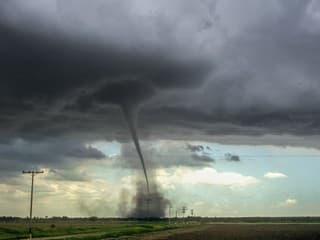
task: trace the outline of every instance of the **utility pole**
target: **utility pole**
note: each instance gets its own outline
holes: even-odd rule
[[[36,174],[40,174],[45,172],[43,171],[37,171],[31,170],[33,171],[24,171],[21,173],[26,174],[31,174],[32,178],[31,189],[30,208],[29,225],[29,239],[32,240],[32,218],[33,202],[33,191],[34,181],[34,177]]]
[[[186,214],[187,207],[183,206],[182,209],[183,219],[185,216],[185,212]]]
[[[172,207],[173,206],[169,205],[169,218],[168,216],[169,226],[171,223],[171,211]]]

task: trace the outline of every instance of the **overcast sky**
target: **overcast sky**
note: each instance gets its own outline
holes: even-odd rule
[[[132,109],[150,177],[160,183],[159,190],[177,206],[190,205],[201,215],[241,216],[250,215],[315,215],[320,213],[316,206],[320,193],[311,185],[320,181],[315,170],[320,162],[319,146],[320,134],[320,2],[315,0],[245,0],[161,1],[139,0],[124,1],[102,0],[91,1],[87,0],[2,0],[0,6],[0,215],[26,215],[29,186],[28,176],[21,176],[21,170],[33,168],[45,170],[45,174],[37,177],[39,206],[34,211],[40,215],[91,215],[118,216],[118,201],[124,192],[133,195],[137,176],[142,175],[140,163],[121,109],[125,107]],[[66,201],[66,206],[53,206],[55,201]],[[185,199],[175,203],[172,199]]]

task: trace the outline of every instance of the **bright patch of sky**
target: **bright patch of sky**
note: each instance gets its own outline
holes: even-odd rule
[[[187,167],[172,167],[160,168],[156,173],[164,192],[172,199],[177,208],[185,204],[193,208],[198,208],[198,214],[202,215],[233,216],[253,216],[260,215],[271,216],[294,215],[315,215],[320,214],[317,206],[320,199],[320,192],[316,183],[320,181],[318,173],[320,166],[320,150],[311,148],[293,147],[230,145],[202,142],[193,142],[189,144],[205,146],[204,152],[216,160],[210,166],[201,168]],[[124,179],[131,174],[140,174],[139,170],[121,169],[112,169],[101,167],[95,167],[94,170],[98,176],[116,183],[119,178]],[[115,142],[107,143],[93,144],[107,155],[120,154],[121,145]],[[237,155],[241,161],[227,161],[226,154]],[[173,144],[171,142],[155,141],[153,145]],[[272,178],[264,177],[271,174]],[[180,142],[179,144],[185,145],[185,142]],[[126,185],[131,183],[126,180]]]
[[[91,144],[91,146],[96,148],[103,152],[105,155],[110,156],[119,155],[120,153],[121,148],[121,144],[120,143],[115,141],[110,142],[106,142],[100,141],[99,142],[95,142]]]
[[[194,209],[195,215],[208,216],[303,216],[320,215],[319,205],[320,199],[320,192],[319,188],[320,176],[317,172],[320,168],[320,149],[293,147],[228,145],[204,142],[189,142],[189,144],[204,146],[204,153],[216,160],[204,166],[187,165],[176,166],[164,165],[148,174],[159,180],[159,185],[162,191],[172,202],[173,210],[177,209],[179,214],[182,206],[186,205],[189,209]],[[45,175],[36,177],[35,188],[35,207],[34,211],[36,216],[56,216],[61,215],[84,216],[96,215],[101,216],[117,216],[117,211],[120,193],[123,188],[127,189],[133,195],[137,175],[143,174],[140,168],[113,166],[114,161],[121,160],[122,146],[119,142],[96,142],[89,145],[100,150],[108,157],[95,161],[90,160],[82,163],[69,174],[74,174],[73,180],[63,179],[64,171],[54,173],[47,170]],[[0,183],[0,193],[12,192],[4,198],[0,199],[0,203],[3,209],[2,214],[23,216],[27,215],[30,185],[27,176],[17,176],[15,187]],[[151,143],[154,149],[160,149],[156,154],[161,154],[161,150],[167,148],[171,151],[165,151],[166,158],[157,157],[160,162],[162,158],[168,161],[172,153],[172,159],[182,154],[187,154],[175,161],[184,161],[185,156],[190,156],[188,163],[201,160],[197,159],[192,160],[192,151],[186,147],[188,143],[183,141],[155,141]],[[241,161],[231,161],[226,158],[226,154],[237,155]],[[169,149],[169,145],[177,149],[178,154],[174,154],[173,150]],[[66,204],[54,204],[57,202],[65,202]],[[125,159],[133,162],[138,159]]]

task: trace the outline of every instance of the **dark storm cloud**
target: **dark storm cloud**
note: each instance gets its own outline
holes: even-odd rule
[[[9,168],[17,166],[10,159],[26,159],[25,155],[10,143],[20,139],[24,141],[49,142],[53,139],[58,142],[61,137],[69,140],[82,139],[83,143],[98,140],[117,140],[127,143],[129,136],[119,105],[140,106],[137,127],[142,139],[169,139],[227,141],[221,139],[230,135],[239,143],[237,136],[242,136],[247,143],[256,144],[254,140],[247,140],[251,136],[280,135],[295,135],[305,139],[320,136],[319,125],[320,88],[319,75],[320,50],[319,5],[316,1],[252,1],[176,1],[132,1],[124,3],[117,1],[46,1],[13,1],[0,1],[0,82],[0,114],[1,148],[8,143],[11,148],[4,150],[1,162]],[[102,158],[101,153],[89,149],[68,151],[57,149],[67,155]],[[63,162],[64,157],[51,157],[47,154],[46,161]],[[36,163],[45,158],[30,154]],[[269,137],[269,144],[278,144],[278,140]],[[189,157],[190,165],[195,161]]]
[[[78,141],[74,141],[59,139],[59,141],[53,140],[48,140],[44,142],[34,142],[26,141],[22,139],[19,139],[7,144],[0,144],[1,168],[0,170],[2,178],[12,173],[14,174],[21,173],[22,170],[36,168],[51,168],[52,173],[56,173],[52,177],[61,179],[66,175],[62,173],[67,169],[71,170],[78,164],[84,161],[93,160],[100,160],[106,157],[102,152],[95,148],[90,146],[86,146],[82,143]],[[80,178],[78,177],[71,177],[72,170],[68,178]]]
[[[95,113],[100,110],[101,104],[130,105],[135,105],[147,100],[155,94],[157,90],[162,90],[170,88],[188,88],[196,86],[202,83],[212,69],[212,62],[208,60],[208,56],[198,55],[179,54],[168,48],[175,48],[172,44],[162,47],[142,46],[145,41],[139,42],[133,42],[131,47],[127,47],[128,39],[123,38],[113,39],[113,31],[100,25],[100,19],[95,19],[93,24],[99,29],[95,32],[91,32],[90,26],[83,25],[83,29],[73,22],[84,21],[82,14],[88,14],[88,18],[95,16],[98,9],[105,11],[105,15],[101,16],[102,21],[112,20],[115,16],[109,14],[114,10],[122,14],[124,23],[118,23],[113,27],[119,27],[119,31],[130,31],[121,28],[134,17],[125,6],[116,4],[115,8],[103,2],[98,2],[91,7],[86,5],[86,1],[65,3],[61,1],[56,2],[56,11],[49,11],[52,3],[45,1],[40,7],[32,1],[26,4],[20,1],[1,2],[1,11],[0,26],[1,38],[0,47],[2,56],[0,64],[1,68],[0,76],[1,80],[0,100],[1,110],[1,124],[2,130],[12,136],[16,134],[20,135],[32,133],[35,127],[40,137],[48,133],[52,127],[58,127],[56,121],[62,120],[69,112],[73,115],[85,110],[91,118],[83,121],[81,117],[73,120],[87,126],[76,131],[91,131],[91,123],[97,116],[90,116],[90,113]],[[72,126],[62,125],[54,133],[73,131]],[[159,23],[154,22],[154,27],[162,27],[161,18]],[[133,25],[137,31],[145,31],[149,29],[139,29],[139,25]],[[102,39],[99,38],[100,30],[104,30]],[[134,33],[132,37],[136,37],[138,33]],[[153,44],[151,40],[145,44]],[[28,121],[33,125],[28,127]],[[34,124],[41,121],[40,125]],[[159,34],[159,38],[165,37]]]
[[[3,31],[0,45],[2,54],[1,63],[2,68],[0,76],[2,80],[1,97],[1,102],[5,110],[9,108],[18,111],[23,109],[32,110],[40,104],[44,104],[50,106],[57,101],[76,97],[77,95],[87,91],[92,92],[98,87],[97,92],[92,93],[94,99],[101,101],[118,104],[125,100],[134,102],[147,99],[153,92],[153,85],[159,87],[174,87],[184,84],[192,83],[191,78],[198,77],[205,74],[207,68],[196,62],[187,62],[171,59],[162,59],[156,56],[147,57],[139,53],[123,52],[119,50],[94,47],[79,44],[63,39],[56,39],[46,36],[38,36],[34,34],[20,32],[6,27]]]
[[[214,158],[211,157],[211,156],[204,154],[198,155],[200,154],[193,154],[191,155],[192,159],[194,159],[196,161],[200,162],[204,162],[211,163],[215,161]]]
[[[200,152],[204,150],[204,146],[200,145],[193,145],[188,143],[187,145],[187,149],[188,149],[192,152]]]
[[[225,156],[225,158],[227,161],[238,162],[240,161],[240,157],[237,155],[229,153],[226,153]]]
[[[84,35],[78,36],[79,26],[69,22],[74,18],[79,21],[84,21],[82,14],[96,14],[99,7],[111,7],[107,3],[97,2],[93,8],[86,9],[81,7],[87,6],[86,1],[75,2],[71,1],[68,3],[56,1],[57,9],[50,17],[42,19],[44,23],[40,27],[36,20],[41,17],[33,3],[25,4],[20,1],[2,2],[2,16],[0,28],[1,36],[2,67],[1,76],[3,82],[2,93],[2,98],[8,102],[27,103],[32,104],[32,101],[43,102],[58,100],[62,97],[77,93],[76,90],[89,91],[98,86],[98,93],[93,93],[98,99],[117,104],[127,98],[131,101],[140,100],[142,91],[148,96],[149,86],[165,87],[194,86],[210,71],[209,64],[206,59],[192,58],[182,58],[169,53],[163,54],[161,50],[148,54],[148,49],[136,46],[127,49],[124,45],[127,40],[115,39],[123,43],[123,46],[116,46],[113,39],[106,34],[103,44],[99,37],[95,42],[91,39],[99,35],[99,31],[91,34],[87,39],[83,39]],[[125,6],[119,6],[115,9],[103,9],[106,15],[101,17],[103,21],[107,21],[112,10],[118,10],[120,14],[129,14],[128,9],[118,9]],[[103,30],[107,33],[112,33],[110,29],[106,28],[98,30]],[[67,29],[59,28],[58,22]],[[112,97],[106,97],[107,93],[112,93]],[[90,30],[90,28],[83,26],[84,29]],[[30,15],[35,10],[35,16]],[[123,19],[125,24],[129,19]],[[18,12],[23,15],[17,17]],[[25,18],[31,21],[24,22]],[[47,29],[44,33],[42,27]],[[129,31],[129,28],[121,31]]]
[[[142,143],[142,147],[147,164],[148,169],[152,170],[159,168],[166,168],[182,166],[195,167],[200,167],[209,166],[215,161],[208,153],[204,152],[190,152],[190,150],[185,147],[187,145],[183,142],[175,142],[171,141],[157,142],[151,142],[147,141]],[[121,151],[120,155],[108,160],[112,161],[112,166],[116,167],[120,167],[140,169],[139,161],[137,158],[137,154],[131,142],[126,144],[122,144]]]
[[[193,154],[189,155],[191,156],[191,158],[197,162],[212,163],[215,161],[213,157],[209,156],[209,152],[212,152],[210,147],[208,146],[203,145],[199,145],[187,143],[186,145],[188,150]]]
[[[226,112],[208,113],[192,109],[193,108],[161,107],[163,108],[143,110],[141,116],[143,123],[148,125],[147,121],[154,119],[151,125],[160,126],[164,125],[162,119],[166,118],[167,124],[179,128],[186,128],[190,130],[202,131],[204,135],[249,135],[261,136],[265,134],[278,134],[307,135],[320,135],[319,123],[320,114],[317,112],[298,111],[276,112],[272,112],[264,113],[263,110],[257,109],[248,110],[245,114],[241,113],[230,113]],[[150,114],[153,118],[149,117]]]
[[[99,150],[93,147],[89,146],[90,147],[82,147],[74,148],[66,152],[66,155],[72,157],[81,158],[98,159],[102,159],[106,157],[106,155]]]

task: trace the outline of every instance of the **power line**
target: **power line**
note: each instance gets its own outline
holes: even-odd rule
[[[258,154],[250,155],[252,154],[247,155],[237,154],[233,154],[241,157],[320,157],[320,154],[296,154],[298,155],[292,154]],[[153,157],[163,157],[174,156],[178,156],[185,157],[189,155],[185,154],[152,154]],[[124,157],[122,158],[129,157],[136,157],[136,155],[132,154],[127,154],[124,156],[119,155],[118,157]],[[208,155],[214,157],[219,157],[223,158],[226,156],[219,154],[210,154]],[[209,154],[199,154],[200,156],[203,155],[207,155]]]
[[[281,155],[237,155],[241,158],[252,158],[256,157],[267,158],[320,158],[320,155],[295,155],[283,154]]]

